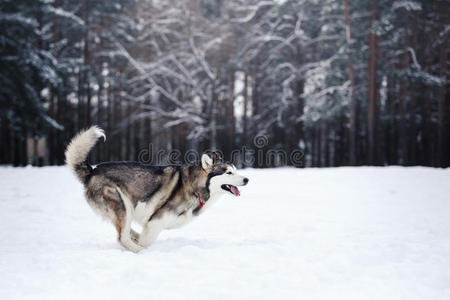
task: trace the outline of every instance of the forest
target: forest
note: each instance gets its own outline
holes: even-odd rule
[[[106,130],[107,141],[99,144],[91,158],[93,162],[112,160],[142,160],[142,151],[177,150],[183,155],[190,150],[220,149],[228,160],[235,149],[281,150],[287,152],[302,151],[304,167],[412,165],[446,167],[450,166],[450,115],[449,68],[450,4],[449,0],[227,0],[77,0],[0,0],[0,165],[64,165],[64,151],[70,138],[80,130],[96,124]],[[235,162],[238,166],[259,168],[279,166],[277,160],[244,164],[244,154]],[[260,137],[265,138],[263,147],[255,142]]]

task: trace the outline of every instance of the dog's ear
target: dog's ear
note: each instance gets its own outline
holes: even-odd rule
[[[223,163],[223,158],[222,158],[223,156],[221,152],[219,151],[214,151],[209,154],[212,159],[214,164],[221,163]]]
[[[212,168],[213,164],[213,160],[207,153],[203,154],[201,159],[202,163],[202,166],[204,170],[208,170]]]

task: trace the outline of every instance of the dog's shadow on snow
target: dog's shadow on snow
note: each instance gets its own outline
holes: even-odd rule
[[[271,241],[267,240],[243,240],[234,242],[226,243],[212,240],[204,239],[198,239],[176,238],[168,238],[167,239],[156,241],[152,246],[142,251],[149,252],[175,252],[185,248],[211,249],[227,247],[241,247],[264,245],[271,243]]]

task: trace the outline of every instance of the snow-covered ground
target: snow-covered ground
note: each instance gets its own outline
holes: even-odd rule
[[[183,228],[164,232],[154,246],[137,254],[124,251],[116,241],[114,228],[93,213],[84,200],[81,186],[67,169],[60,167],[32,168],[5,168],[0,168],[0,299],[281,299],[450,299],[450,170],[423,168],[353,168],[249,170],[242,172],[250,178],[249,185],[241,189],[241,198],[226,196],[207,212]]]

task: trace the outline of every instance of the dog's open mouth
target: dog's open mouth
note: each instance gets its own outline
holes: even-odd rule
[[[240,196],[240,192],[238,188],[236,186],[227,184],[225,184],[221,186],[222,189],[229,192],[235,196]]]

